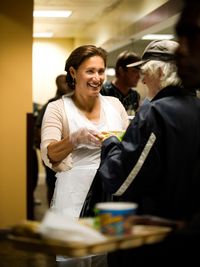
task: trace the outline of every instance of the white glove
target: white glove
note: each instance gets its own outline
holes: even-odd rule
[[[100,135],[100,132],[93,130],[85,128],[80,128],[80,129],[73,133],[69,136],[70,142],[76,147],[80,145],[90,145],[100,147],[101,145],[101,139],[97,137]]]

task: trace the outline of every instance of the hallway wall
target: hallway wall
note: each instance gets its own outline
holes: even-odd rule
[[[26,218],[26,114],[32,111],[32,24],[33,0],[20,0],[16,2],[11,0],[4,0],[0,2],[0,12],[1,10],[0,23],[1,26],[0,31],[0,71],[1,75],[0,86],[0,119],[1,127],[0,150],[1,150],[0,157],[0,227],[6,227],[22,220]]]

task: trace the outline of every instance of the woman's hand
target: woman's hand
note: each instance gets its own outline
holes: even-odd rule
[[[86,145],[101,146],[101,133],[100,133],[97,131],[85,128],[80,128],[79,130],[71,134],[69,137],[70,142],[76,147],[79,145],[84,144]]]

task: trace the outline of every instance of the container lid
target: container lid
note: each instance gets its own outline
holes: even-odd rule
[[[138,205],[137,203],[129,202],[100,202],[102,203],[97,203],[95,206],[96,209],[111,210],[115,210],[132,209],[137,209]]]

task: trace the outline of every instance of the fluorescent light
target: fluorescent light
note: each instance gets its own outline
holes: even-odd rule
[[[64,10],[36,10],[33,12],[33,16],[36,17],[42,17],[57,18],[66,18],[70,16],[72,12],[73,11],[68,10],[62,11]]]
[[[168,39],[173,39],[174,37],[174,35],[172,34],[149,34],[145,35],[141,38],[144,40],[162,40],[166,39],[170,40]]]
[[[53,35],[53,32],[35,32],[33,35],[34,38],[49,38],[53,37],[54,33]]]

